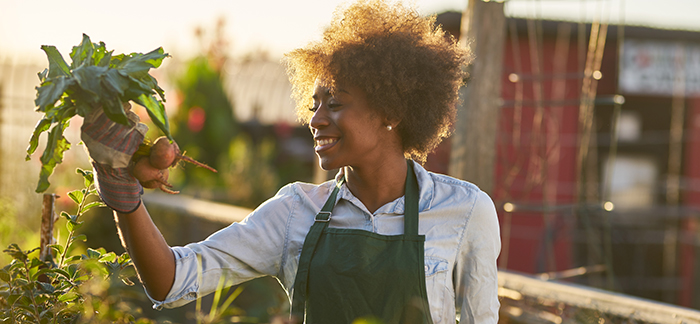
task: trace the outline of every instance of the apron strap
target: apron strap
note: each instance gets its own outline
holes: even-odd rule
[[[322,208],[320,212],[316,215],[315,220],[317,222],[326,222],[326,223],[330,221],[331,213],[334,207],[336,202],[336,198],[339,191],[340,186],[344,183],[345,179],[343,176],[340,181],[338,181],[334,189]]]
[[[404,235],[418,235],[419,213],[419,193],[417,179],[414,170],[412,160],[407,160],[407,167],[406,184],[404,206]]]
[[[344,181],[344,177],[337,182],[335,187],[319,213],[316,215],[314,224],[311,227],[305,239],[302,250],[295,279],[291,315],[303,322],[305,311],[305,304],[308,285],[308,274],[311,260],[321,235],[327,227],[331,217],[332,210],[336,202],[336,198],[340,187]]]

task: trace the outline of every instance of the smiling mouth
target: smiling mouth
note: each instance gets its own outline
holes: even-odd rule
[[[337,138],[323,138],[321,139],[317,139],[315,142],[315,151],[318,152],[325,150],[333,146],[338,140]]]

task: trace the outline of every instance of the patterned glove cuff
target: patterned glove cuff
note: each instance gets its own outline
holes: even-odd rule
[[[93,161],[116,169],[128,167],[133,154],[138,150],[139,146],[143,141],[148,127],[142,123],[138,123],[138,116],[134,113],[130,111],[128,113],[132,126],[126,126],[113,122],[105,115],[101,109],[96,109],[91,114],[87,116],[81,129],[81,139],[84,143],[89,155]]]
[[[109,207],[118,212],[125,213],[130,213],[135,211],[141,204],[141,196],[143,193],[143,188],[139,182],[130,174],[126,168],[120,168],[114,169],[109,166],[101,164],[94,161],[92,163],[97,176],[95,180],[97,190],[103,202]]]

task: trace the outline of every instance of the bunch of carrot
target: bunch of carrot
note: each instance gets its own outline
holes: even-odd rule
[[[169,173],[169,168],[174,167],[181,161],[188,162],[215,172],[218,172],[207,165],[193,159],[185,155],[174,141],[170,141],[166,136],[159,137],[151,146],[148,142],[142,144],[132,159],[133,163],[130,172],[141,184],[145,188],[158,188],[167,193],[176,194],[180,192],[171,190],[172,186],[168,181]]]
[[[165,100],[164,91],[158,84],[157,80],[148,73],[150,69],[159,67],[164,59],[169,56],[161,47],[147,53],[115,54],[107,49],[103,42],[93,43],[87,35],[83,35],[82,43],[72,48],[70,55],[72,62],[68,64],[55,46],[46,45],[42,47],[49,61],[49,67],[38,74],[41,84],[37,87],[36,110],[44,114],[42,119],[38,122],[30,139],[27,151],[27,161],[38,147],[40,135],[48,133],[46,147],[40,159],[42,164],[36,192],[45,192],[50,185],[48,179],[57,165],[62,162],[64,152],[72,146],[63,135],[71,119],[76,115],[85,117],[95,109],[101,109],[112,121],[125,125],[130,123],[127,116],[128,102],[135,102],[145,108],[151,120],[165,135],[155,141],[154,145],[142,144],[132,160],[130,171],[146,188],[159,188],[165,192],[178,193],[167,188],[173,187],[167,181],[170,168],[182,160],[216,171],[211,168],[184,155],[172,138],[164,105]]]

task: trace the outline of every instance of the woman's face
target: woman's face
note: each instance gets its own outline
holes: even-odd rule
[[[335,93],[331,93],[329,89],[317,84],[313,95],[314,103],[312,110],[314,114],[309,123],[310,129],[314,137],[315,145],[315,151],[319,158],[321,167],[326,170],[330,170],[346,166],[351,166],[355,168],[370,167],[376,167],[383,157],[390,145],[396,145],[396,140],[389,140],[393,131],[388,130],[384,121],[368,106],[365,94],[358,87],[343,85],[339,85]]]

